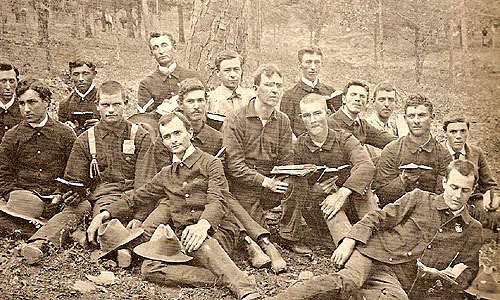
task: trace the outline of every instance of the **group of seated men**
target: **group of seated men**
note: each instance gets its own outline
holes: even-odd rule
[[[327,275],[317,276],[286,289],[275,299],[346,299],[354,293],[369,299],[417,299],[430,289],[444,299],[452,299],[468,287],[478,272],[482,225],[472,215],[486,226],[498,227],[499,186],[493,178],[482,150],[468,142],[470,123],[461,113],[450,113],[442,124],[447,140],[442,145],[431,134],[431,124],[434,118],[433,104],[424,95],[410,95],[404,105],[404,127],[395,124],[396,90],[388,84],[378,84],[373,94],[374,112],[367,120],[362,116],[369,99],[369,86],[359,80],[350,81],[341,92],[318,81],[324,55],[318,47],[306,48],[298,51],[298,63],[303,77],[291,90],[284,91],[283,75],[274,64],[262,64],[254,73],[252,90],[241,86],[243,60],[236,52],[225,50],[217,55],[215,65],[221,85],[210,93],[194,72],[175,63],[176,42],[170,33],[152,33],[148,42],[151,53],[159,67],[139,83],[137,109],[140,114],[154,120],[153,126],[128,122],[123,111],[129,105],[123,85],[110,79],[95,87],[96,65],[88,60],[78,59],[68,64],[75,91],[59,104],[58,121],[48,115],[52,91],[36,78],[19,81],[19,70],[10,63],[0,63],[0,128],[3,137],[0,147],[0,225],[2,229],[17,230],[30,237],[20,251],[28,264],[37,263],[54,248],[60,247],[89,214],[92,218],[86,233],[89,242],[100,245],[95,259],[113,254],[123,268],[131,264],[132,251],[148,243],[142,266],[141,271],[145,278],[158,283],[194,286],[224,284],[240,299],[261,299],[254,281],[234,264],[230,256],[240,241],[246,246],[252,267],[270,267],[277,273],[286,271],[286,263],[271,240],[265,211],[278,206],[281,210],[277,243],[299,255],[313,252],[304,242],[304,232],[331,237],[336,247],[331,260],[343,269]],[[315,169],[304,176],[272,171],[278,166],[286,166],[295,171],[310,167]],[[225,116],[219,131],[208,124],[207,113]],[[179,241],[168,247],[157,246],[162,239]],[[125,240],[117,241],[120,231],[130,232]],[[56,181],[57,177],[74,184],[68,186]],[[176,245],[182,250],[178,253],[169,253]],[[91,115],[85,119],[77,118],[84,112]],[[83,194],[76,184],[84,184]]]

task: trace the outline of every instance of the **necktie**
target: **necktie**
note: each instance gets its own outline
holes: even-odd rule
[[[94,89],[94,83],[92,83],[88,90],[83,94],[75,87],[75,92],[81,99],[81,101],[84,101],[86,96]]]
[[[454,159],[457,160],[460,158],[460,152],[455,152],[454,155]]]

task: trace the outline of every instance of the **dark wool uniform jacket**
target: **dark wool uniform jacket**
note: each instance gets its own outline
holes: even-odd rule
[[[348,164],[351,168],[349,178],[339,178],[336,184],[350,189],[360,195],[364,195],[375,174],[375,169],[367,151],[353,135],[343,130],[328,129],[328,136],[321,148],[313,143],[308,133],[301,135],[294,145],[295,164],[314,164],[318,166],[337,167]],[[308,182],[311,187],[316,182]]]
[[[398,199],[406,193],[416,188],[431,192],[438,193],[442,193],[442,179],[445,174],[448,164],[452,161],[452,157],[447,149],[432,137],[425,145],[418,145],[407,135],[396,140],[387,145],[382,151],[377,164],[377,172],[372,187],[379,198],[381,207]],[[421,175],[414,186],[405,186],[400,175],[403,171],[398,167],[411,163],[428,166],[433,170],[420,170]]]
[[[292,130],[296,137],[306,132],[306,129],[301,118],[299,117],[300,111],[299,103],[302,98],[309,94],[313,93],[325,96],[329,96],[336,91],[335,89],[322,83],[318,80],[318,82],[314,88],[310,87],[301,80],[298,81],[295,86],[285,92],[281,101],[280,110],[289,117]],[[341,95],[330,99],[326,102],[328,107],[333,113],[342,105]]]
[[[224,202],[223,190],[227,191],[228,187],[224,172],[223,166],[220,160],[196,148],[196,150],[181,163],[174,163],[164,168],[147,184],[132,193],[127,193],[125,197],[105,208],[112,216],[120,219],[130,217],[139,207],[148,206],[152,203],[157,204],[161,202],[169,206],[170,218],[169,224],[173,225],[176,234],[180,235],[185,227],[196,223],[201,219],[207,220],[211,225],[209,233],[213,234],[220,226],[237,233],[238,227],[232,214],[227,214]]]
[[[354,121],[348,117],[342,109],[340,109],[328,118],[328,123],[331,128],[340,128],[345,130],[351,133],[359,140],[362,145],[368,144],[381,149],[385,147],[389,143],[398,138],[393,135],[382,130],[377,129],[372,125],[368,123],[365,119],[360,119],[360,124],[356,125]]]
[[[179,90],[179,85],[184,79],[191,78],[197,78],[197,74],[193,71],[182,67],[177,64],[177,66],[171,74],[167,75],[159,71],[158,69],[148,75],[140,82],[138,90],[138,97],[137,102],[139,106],[144,107],[152,98],[155,102],[147,108],[146,112],[154,111],[165,99],[169,99],[175,95],[177,95]]]
[[[57,187],[57,183],[55,179],[64,175],[64,170],[74,142],[76,137],[73,131],[67,126],[48,117],[47,123],[42,127],[35,129],[23,120],[17,125],[12,128],[6,133],[0,146],[0,195],[4,197],[11,191],[20,189],[31,190],[35,190],[43,195],[49,195],[56,191]]]
[[[73,91],[68,98],[64,100],[59,103],[58,116],[58,120],[63,123],[71,119],[72,113],[77,112],[93,112],[93,119],[100,119],[100,114],[97,109],[96,99],[97,93],[97,88],[94,87],[84,99],[83,99]],[[79,124],[79,127],[77,131],[77,135],[81,134],[84,130],[82,129],[84,124]]]
[[[10,106],[8,110],[1,109],[0,107],[0,140],[2,139],[4,135],[8,130],[16,125],[22,121],[22,116],[20,112],[18,99],[16,98],[14,102],[11,107]]]
[[[351,238],[357,241],[356,249],[369,258],[392,265],[413,262],[419,259],[427,266],[442,270],[446,268],[451,262],[451,267],[462,262],[468,267],[456,278],[460,288],[465,289],[475,277],[479,268],[479,253],[482,243],[482,225],[470,216],[466,208],[456,216],[451,212],[442,195],[438,195],[417,189],[405,195],[393,203],[387,205],[381,210],[375,210],[368,213],[357,223],[353,227],[347,237]],[[407,268],[406,272],[415,272],[413,268]],[[404,274],[411,275],[416,276],[416,274]],[[458,254],[453,262],[453,258]]]
[[[479,147],[473,145],[465,144],[465,151],[466,153],[465,158],[470,161],[474,163],[477,167],[479,176],[478,180],[478,184],[475,191],[483,194],[489,190],[500,192],[500,188],[498,184],[494,178],[489,167],[489,165],[486,159],[486,156],[483,152]]]

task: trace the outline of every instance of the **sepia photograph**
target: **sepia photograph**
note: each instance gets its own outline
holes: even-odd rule
[[[1,0],[0,13],[0,299],[105,299],[152,300],[156,299],[293,300],[500,300],[500,0]]]

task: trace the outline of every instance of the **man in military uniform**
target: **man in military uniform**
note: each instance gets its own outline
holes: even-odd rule
[[[0,139],[4,136],[5,132],[20,122],[22,119],[15,91],[19,80],[19,71],[14,65],[4,62],[0,62],[0,133]]]
[[[34,232],[33,227],[26,223],[21,223],[5,213],[0,214],[2,226],[20,230],[27,235],[33,234],[29,239],[28,244],[22,248],[21,253],[26,259],[28,263],[35,263],[47,253],[48,245],[59,246],[65,231],[69,231],[73,228],[75,223],[81,223],[86,212],[90,210],[90,204],[80,202],[81,198],[76,193],[68,192],[62,195],[58,194],[57,177],[62,177],[74,141],[76,137],[71,129],[59,122],[52,119],[47,113],[52,94],[48,88],[38,80],[31,79],[20,82],[16,92],[19,98],[19,108],[24,120],[6,133],[0,146],[0,194],[8,202],[13,197],[19,197],[24,192],[26,201],[35,198],[33,203],[39,203],[42,214],[39,218],[47,220],[40,229]],[[36,206],[30,209],[37,210]]]
[[[420,299],[424,296],[439,299],[461,299],[460,295],[471,283],[479,270],[479,251],[481,247],[481,225],[470,216],[466,204],[477,181],[477,170],[472,162],[461,160],[455,160],[448,166],[442,182],[444,193],[439,195],[416,189],[380,210],[374,210],[365,215],[363,219],[354,225],[351,231],[335,251],[332,258],[335,264],[346,265],[340,271],[326,275],[317,276],[291,287],[273,299],[315,299],[327,295],[328,299],[348,299],[351,294],[359,292],[364,299]]]
[[[318,77],[323,63],[323,54],[320,48],[316,47],[309,47],[298,50],[298,65],[301,71],[301,79],[297,82],[295,86],[285,92],[281,101],[280,109],[289,117],[292,130],[295,136],[299,137],[302,133],[307,132],[299,115],[300,114],[299,101],[308,94],[313,93],[324,96],[327,101],[327,107],[332,113],[339,109],[341,105],[341,93],[336,91],[331,87],[320,82]]]
[[[77,59],[68,63],[69,65],[70,78],[74,85],[74,90],[67,99],[60,102],[58,112],[59,121],[65,123],[75,130],[78,135],[90,127],[96,124],[99,120],[99,114],[97,110],[96,101],[97,90],[94,84],[94,80],[97,73],[95,64],[89,60],[81,59]],[[92,115],[86,118],[83,124],[78,124],[78,116],[75,114],[80,114],[83,113],[92,113]],[[84,119],[80,118],[82,122]]]
[[[196,73],[177,64],[175,60],[176,46],[176,42],[174,38],[170,33],[162,32],[151,32],[149,40],[149,46],[151,54],[155,59],[158,64],[158,68],[153,72],[147,76],[140,82],[138,90],[138,112],[151,112],[156,110],[158,106],[165,102],[166,109],[171,112],[177,105],[174,96],[177,95],[179,88],[178,86],[181,81],[187,78],[197,77]]]

